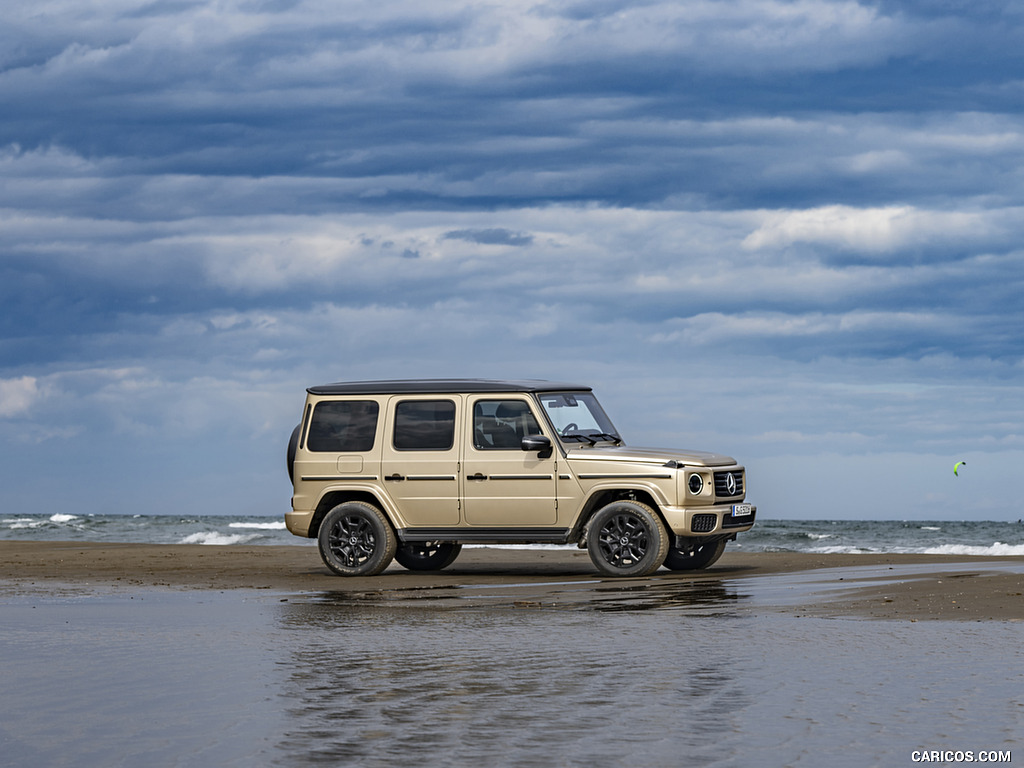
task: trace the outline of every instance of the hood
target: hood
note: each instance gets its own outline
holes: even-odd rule
[[[729,456],[701,451],[680,449],[644,448],[628,446],[614,446],[606,444],[600,444],[594,447],[573,445],[568,451],[568,459],[629,462],[663,465],[670,461],[674,461],[681,465],[711,467],[736,465],[736,460]]]

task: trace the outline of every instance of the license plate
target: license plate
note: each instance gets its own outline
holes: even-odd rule
[[[749,516],[752,512],[752,505],[748,504],[737,504],[732,506],[732,517],[738,517]]]

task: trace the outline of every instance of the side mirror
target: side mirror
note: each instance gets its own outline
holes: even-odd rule
[[[539,451],[539,458],[548,458],[552,452],[552,444],[550,439],[543,435],[538,434],[534,435],[528,435],[523,438],[521,442],[521,449],[526,452]]]

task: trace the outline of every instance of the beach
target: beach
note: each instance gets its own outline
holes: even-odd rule
[[[442,573],[414,573],[395,566],[373,578],[339,578],[326,571],[314,546],[218,546],[0,541],[0,681],[0,747],[7,766],[32,766],[355,766],[375,768],[413,762],[452,766],[615,768],[619,766],[910,766],[922,749],[1013,757],[1024,722],[1024,559],[925,555],[858,555],[729,552],[709,570],[682,574],[662,570],[645,579],[600,578],[583,551],[472,548]]]
[[[741,581],[753,590],[757,578],[774,584],[782,574],[808,573],[802,584],[828,587],[823,591],[805,587],[798,605],[774,605],[774,609],[803,615],[946,620],[1024,620],[1024,558],[886,554],[741,553],[728,551],[712,569],[692,572],[660,571],[648,579],[599,579],[584,550],[466,548],[453,565],[441,572],[412,572],[393,564],[383,575],[367,578],[341,578],[325,569],[314,546],[225,547],[193,545],[109,544],[81,542],[0,541],[0,577],[9,590],[36,591],[50,589],[249,589],[282,592],[396,593],[457,588],[463,596],[478,588],[490,592],[496,587],[516,585],[509,594],[544,595],[544,585],[557,582],[555,593],[582,599],[593,585],[630,587],[639,598],[644,591],[675,584],[706,584]]]

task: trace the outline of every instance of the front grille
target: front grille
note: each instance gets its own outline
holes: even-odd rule
[[[717,514],[696,514],[692,516],[691,525],[691,531],[695,533],[704,533],[713,531],[717,524]]]
[[[733,472],[718,472],[714,473],[714,477],[715,493],[716,497],[722,497],[729,498],[742,496],[744,492],[744,482],[743,473],[739,471]],[[728,486],[729,484],[729,476],[733,477],[735,484],[735,492],[730,493]]]

